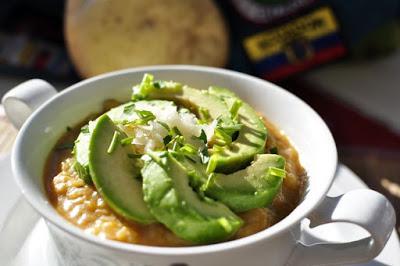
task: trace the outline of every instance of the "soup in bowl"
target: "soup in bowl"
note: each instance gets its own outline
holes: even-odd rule
[[[265,265],[266,260],[272,265],[308,265],[334,262],[338,263],[367,261],[379,253],[390,234],[394,224],[394,211],[383,195],[367,190],[353,191],[335,198],[325,196],[334,178],[337,161],[335,144],[329,130],[323,121],[307,104],[288,92],[268,82],[241,73],[213,68],[186,66],[162,66],[125,70],[106,74],[77,83],[48,100],[29,117],[20,130],[13,152],[12,161],[15,177],[28,202],[44,217],[54,241],[60,261],[68,265],[197,265],[242,265],[250,260],[252,265]],[[344,221],[358,224],[370,232],[370,237],[350,243],[326,243],[311,245],[307,242],[306,224],[308,215],[315,225],[335,221]],[[52,89],[51,84],[34,82],[23,83],[3,99],[6,111],[13,121],[23,121],[22,113],[16,113],[13,107],[18,102],[34,109]],[[369,213],[380,212],[379,221]]]

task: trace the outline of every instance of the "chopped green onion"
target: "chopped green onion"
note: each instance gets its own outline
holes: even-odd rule
[[[225,217],[222,217],[218,219],[218,222],[223,228],[226,232],[230,232],[232,231],[232,227],[231,225]]]
[[[136,119],[132,121],[124,121],[124,124],[127,125],[148,125],[148,122],[156,119],[155,115],[151,112],[146,110],[135,110],[135,111],[138,115],[141,118]]]
[[[206,191],[212,183],[212,181],[213,183],[216,176],[215,173],[210,173],[208,176],[207,181],[201,186],[200,190],[202,191]]]
[[[110,144],[107,150],[107,153],[110,154],[114,152],[118,144],[118,140],[120,136],[120,133],[118,131],[114,131],[114,133]]]
[[[268,170],[267,175],[277,176],[278,177],[285,178],[286,174],[286,171],[283,169],[278,168],[274,167],[269,167]]]
[[[131,144],[134,138],[135,137],[128,137],[121,140],[121,145],[124,146]]]
[[[158,121],[155,121],[168,131],[170,131],[170,126],[169,128],[168,124],[165,123],[161,121],[156,120]]]
[[[197,151],[195,147],[187,143],[188,144],[184,144],[179,150],[181,152],[182,152],[186,154],[195,155],[197,154]]]
[[[129,103],[131,104],[126,104],[128,105],[124,106],[123,111],[123,113],[127,114],[131,114],[135,107],[135,103]]]
[[[215,156],[211,156],[209,160],[207,165],[206,172],[207,174],[211,174],[215,170],[217,165],[217,160],[216,162]]]
[[[240,108],[242,105],[242,101],[240,99],[236,99],[232,105],[229,111],[230,111],[232,119],[236,119],[238,114],[238,112]]]
[[[223,130],[219,128],[215,128],[214,134],[215,142],[218,145],[224,146],[229,144],[232,143],[232,139],[230,135],[228,134]]]

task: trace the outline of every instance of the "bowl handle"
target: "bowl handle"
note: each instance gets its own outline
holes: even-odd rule
[[[2,99],[2,103],[4,107],[5,112],[11,123],[18,129],[19,129],[28,117],[40,106],[46,101],[56,95],[57,93],[56,89],[46,81],[39,79],[32,79],[27,81],[20,84],[9,91],[4,95]]]
[[[286,265],[306,266],[315,265],[334,265],[353,264],[365,262],[373,259],[381,252],[389,238],[393,230],[395,223],[395,212],[389,201],[382,195],[372,190],[364,189],[358,189],[346,193],[340,196],[334,197],[326,197],[319,207],[309,216],[308,223],[302,222],[300,238]],[[351,223],[360,226],[369,232],[370,236],[356,241],[343,243],[321,242],[316,242],[314,237],[310,233],[311,228],[320,225],[333,222],[342,222]]]

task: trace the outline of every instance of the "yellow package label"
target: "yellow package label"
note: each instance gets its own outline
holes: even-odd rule
[[[266,57],[282,52],[287,43],[289,43],[295,39],[305,39],[310,41],[329,34],[338,31],[339,26],[331,9],[327,7],[322,7],[306,15],[289,22],[283,25],[261,33],[247,37],[244,41],[245,50],[252,61],[258,61]]]

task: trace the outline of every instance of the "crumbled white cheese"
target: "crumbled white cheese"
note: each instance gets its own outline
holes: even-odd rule
[[[209,124],[199,124],[198,120],[194,114],[189,112],[186,110],[178,110],[177,106],[173,104],[162,104],[164,105],[149,104],[152,102],[137,102],[135,105],[135,109],[140,110],[144,110],[152,112],[156,118],[156,120],[151,121],[146,125],[140,125],[132,126],[128,125],[123,127],[124,131],[131,137],[134,137],[132,141],[135,151],[142,154],[150,151],[159,150],[164,148],[164,143],[163,141],[164,137],[168,135],[168,131],[159,123],[157,121],[167,124],[170,128],[177,127],[184,137],[186,142],[198,147],[205,144],[193,137],[197,137],[201,135],[201,130],[204,130],[208,141],[212,138],[217,123],[216,119]]]

